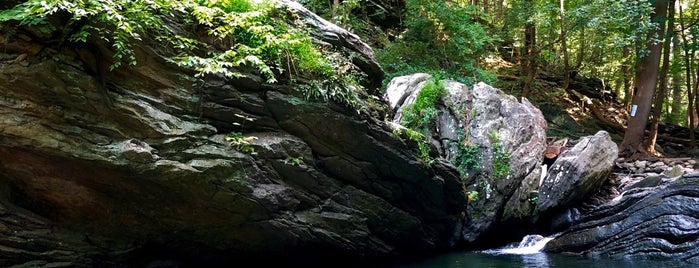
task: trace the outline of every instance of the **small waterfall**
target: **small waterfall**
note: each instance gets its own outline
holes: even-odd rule
[[[518,245],[497,249],[484,251],[484,253],[497,254],[510,254],[519,255],[534,254],[541,253],[541,251],[548,242],[552,240],[555,236],[546,237],[539,235],[526,235]]]

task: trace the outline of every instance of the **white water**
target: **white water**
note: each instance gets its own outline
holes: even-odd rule
[[[612,199],[610,202],[614,203],[619,202],[622,198],[625,192],[622,192],[622,193]]]
[[[548,237],[544,237],[539,235],[526,235],[518,245],[513,247],[511,246],[498,249],[488,250],[484,251],[484,253],[497,254],[508,254],[519,255],[536,254],[541,253],[541,251],[548,242],[552,240],[555,236]]]

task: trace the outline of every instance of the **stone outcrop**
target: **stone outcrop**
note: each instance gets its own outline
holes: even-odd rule
[[[384,77],[384,72],[375,60],[373,50],[370,46],[362,41],[360,37],[336,25],[331,23],[305,8],[296,1],[284,0],[280,1],[283,6],[287,7],[305,21],[308,31],[315,37],[317,41],[333,46],[342,50],[352,61],[352,63],[361,68],[368,77],[368,82],[367,87],[374,88],[380,87]]]
[[[538,213],[546,215],[560,212],[565,209],[580,205],[584,199],[597,192],[608,179],[613,169],[618,153],[617,145],[611,139],[608,133],[603,130],[592,136],[587,136],[582,138],[571,148],[560,154],[548,170],[547,174],[541,183],[541,188],[538,195],[537,208]]]
[[[697,199],[699,192],[697,186],[699,174],[695,168],[696,161],[688,158],[666,158],[662,159],[650,159],[627,162],[623,159],[617,159],[613,173],[610,177],[612,184],[606,186],[583,206],[584,212],[575,220],[574,225],[567,229],[546,245],[546,252],[562,252],[598,256],[655,258],[660,259],[673,259],[695,263],[699,262],[696,246],[699,242],[699,230],[697,226]]]
[[[621,198],[616,199],[586,215],[580,219],[580,223],[575,225],[547,244],[545,250],[549,252],[569,252],[590,255],[597,255],[618,257],[629,256],[653,258],[672,258],[689,262],[699,263],[699,221],[696,217],[699,213],[699,191],[696,178],[681,178],[659,189],[649,188],[641,188],[625,192]]]
[[[541,171],[539,167],[546,144],[545,130],[546,124],[541,112],[524,99],[520,102],[515,98],[483,83],[478,83],[470,90],[466,85],[450,80],[443,80],[447,94],[436,105],[438,110],[437,121],[426,136],[442,157],[458,165],[460,149],[466,146],[477,146],[477,152],[471,156],[478,164],[460,171],[462,172],[465,193],[477,191],[477,198],[470,199],[466,223],[463,229],[463,238],[468,244],[478,241],[500,224],[502,219],[513,222],[527,220],[533,214],[533,206],[528,199],[530,192],[537,189]],[[425,83],[431,76],[427,74],[416,74],[394,78],[388,86],[386,97],[395,114],[393,123],[400,123],[406,106],[413,104]],[[508,156],[506,162],[506,174],[497,174],[494,167],[496,154]]]
[[[80,58],[81,51],[71,48],[46,46],[41,38],[31,36],[20,41],[46,47],[35,55],[15,45],[3,58],[30,55],[19,63],[3,61],[0,68],[0,194],[0,265],[97,266],[141,265],[164,263],[200,264],[248,260],[291,263],[329,260],[348,263],[433,253],[449,247],[459,239],[457,227],[466,202],[456,170],[444,162],[425,165],[378,120],[369,115],[384,113],[382,106],[361,113],[338,104],[307,101],[290,85],[263,85],[255,74],[232,80],[209,76],[204,87],[194,89],[189,74],[164,59],[168,52],[147,39],[135,46],[139,64],[132,68],[121,68],[105,75],[107,93],[100,87],[101,81]],[[370,49],[347,32],[313,16],[296,4],[286,3],[310,22],[309,27],[323,29],[318,41],[332,44],[347,57],[362,56],[354,63],[366,74],[368,87],[382,79]],[[97,43],[101,50],[108,51],[106,45]]]
[[[317,43],[345,58],[359,72],[367,91],[358,93],[364,103],[360,112],[339,103],[308,101],[292,83],[264,84],[258,74],[241,70],[245,77],[230,79],[212,75],[203,83],[193,87],[191,73],[167,61],[168,50],[146,38],[134,46],[139,64],[131,68],[121,68],[101,76],[98,68],[107,68],[110,47],[98,40],[88,45],[100,53],[84,47],[62,46],[49,41],[63,25],[58,18],[41,31],[24,26],[13,29],[15,38],[6,38],[0,58],[0,173],[0,266],[143,267],[204,265],[253,260],[256,264],[357,263],[437,253],[458,244],[472,246],[536,220],[536,214],[551,214],[552,220],[574,224],[547,246],[550,252],[616,255],[670,256],[695,262],[697,254],[697,174],[686,172],[687,167],[633,162],[634,174],[616,181],[623,196],[578,214],[569,210],[598,189],[616,148],[603,133],[579,141],[575,148],[563,152],[542,183],[540,165],[546,145],[546,120],[526,99],[519,100],[481,82],[471,88],[451,80],[443,81],[447,94],[438,104],[437,122],[427,135],[432,161],[417,158],[415,145],[392,134],[400,120],[402,108],[413,102],[429,75],[419,74],[395,79],[388,90],[388,106],[376,94],[384,75],[371,50],[358,37],[322,19],[292,1],[281,1],[282,6],[297,14]],[[477,165],[456,169],[452,163],[464,154],[463,146],[474,146]],[[391,124],[383,121],[387,114],[396,116]],[[656,176],[635,174],[657,170]],[[21,1],[13,0],[0,6],[11,6]],[[539,190],[538,202],[531,198]]]

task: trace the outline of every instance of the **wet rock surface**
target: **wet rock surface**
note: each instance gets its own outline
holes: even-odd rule
[[[696,160],[685,158],[662,158],[628,162],[623,159],[617,160],[611,182],[599,196],[588,201],[587,206],[582,208],[587,211],[572,226],[546,245],[545,250],[549,252],[568,252],[589,255],[597,255],[617,257],[669,258],[699,264],[699,252],[696,248],[699,244],[699,181],[697,177]]]

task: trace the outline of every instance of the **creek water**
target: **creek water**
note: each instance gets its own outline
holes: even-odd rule
[[[638,268],[699,267],[699,264],[693,264],[679,261],[653,260],[628,258],[588,257],[573,255],[552,254],[542,253],[541,250],[552,237],[526,236],[520,243],[497,249],[469,252],[460,252],[450,253],[413,263],[389,266],[393,268],[504,268],[516,267],[537,268],[589,268],[606,267],[615,268],[619,267]]]

